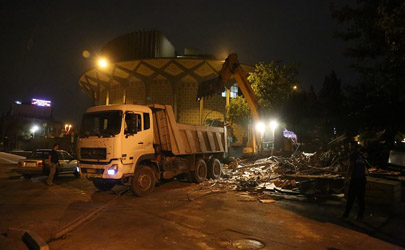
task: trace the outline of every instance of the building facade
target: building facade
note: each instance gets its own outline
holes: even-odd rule
[[[144,105],[153,104],[165,104],[172,105],[178,122],[190,124],[209,124],[225,122],[226,104],[227,98],[236,97],[238,91],[236,85],[230,83],[230,89],[222,94],[203,99],[197,101],[197,89],[200,82],[218,77],[218,74],[222,67],[224,60],[219,60],[208,55],[202,55],[195,50],[185,49],[185,56],[177,56],[174,46],[158,31],[137,31],[117,38],[108,43],[102,50],[103,59],[107,61],[103,66],[91,69],[83,74],[80,78],[79,83],[82,88],[92,99],[94,105],[119,104],[123,103]],[[240,127],[234,126],[235,137],[239,137],[237,141],[241,143],[243,134],[239,132]],[[247,65],[241,65],[245,72],[251,72],[254,67]]]
[[[52,115],[52,107],[50,101],[37,99],[31,99],[33,100],[23,102],[17,101],[12,104],[10,110],[2,115],[0,120],[1,142],[1,150],[26,149],[35,149],[35,145],[34,141],[42,140],[46,141],[64,136],[64,128],[62,123],[55,121]]]

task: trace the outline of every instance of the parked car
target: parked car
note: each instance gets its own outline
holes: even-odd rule
[[[30,178],[33,175],[49,174],[49,155],[52,150],[50,149],[36,149],[30,156],[23,160],[20,160],[17,168],[17,172],[21,174],[26,178]],[[56,173],[55,175],[62,174],[67,174],[71,173],[78,177],[80,176],[78,169],[77,161],[67,152],[63,150],[58,150],[59,164],[58,162]]]

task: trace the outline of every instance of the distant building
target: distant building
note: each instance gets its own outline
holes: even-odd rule
[[[92,99],[94,105],[117,104],[123,103],[144,105],[151,104],[172,104],[177,120],[182,123],[195,124],[206,124],[214,122],[224,122],[225,118],[226,93],[232,98],[236,97],[238,90],[236,84],[221,95],[217,95],[202,101],[197,101],[197,90],[199,82],[217,77],[224,60],[219,60],[210,55],[206,55],[195,49],[185,49],[183,56],[178,56],[172,43],[159,31],[136,31],[119,37],[109,42],[101,51],[106,61],[102,66],[93,68],[83,74],[80,78],[79,83]],[[239,127],[235,125],[233,130],[238,138],[238,143],[241,144],[243,134]],[[241,65],[245,72],[251,72],[254,68],[248,65]]]
[[[0,121],[1,141],[2,148],[8,150],[19,148],[23,148],[29,141],[35,138],[53,138],[63,136],[64,128],[62,123],[55,121],[52,115],[52,106],[50,101],[37,99],[32,99],[31,101],[23,102],[17,101],[11,105],[11,107],[9,111],[3,114]]]

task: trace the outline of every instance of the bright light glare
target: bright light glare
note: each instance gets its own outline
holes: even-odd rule
[[[256,130],[261,133],[263,134],[265,131],[265,127],[264,123],[260,122],[256,124]]]
[[[100,59],[98,62],[99,66],[103,68],[107,67],[107,61],[104,59]]]
[[[270,126],[272,130],[275,130],[279,125],[277,121],[275,120],[274,120],[270,122]]]
[[[39,127],[36,125],[35,125],[31,127],[30,132],[33,133],[34,133],[39,130]]]
[[[109,174],[107,175],[115,175],[116,171],[113,169],[108,169],[107,173]]]

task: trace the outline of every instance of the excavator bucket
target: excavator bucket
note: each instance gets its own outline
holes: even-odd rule
[[[208,97],[216,94],[223,93],[221,92],[225,91],[224,82],[223,82],[221,77],[218,77],[216,78],[200,82],[198,86],[197,99],[198,100],[199,100],[203,97]]]

